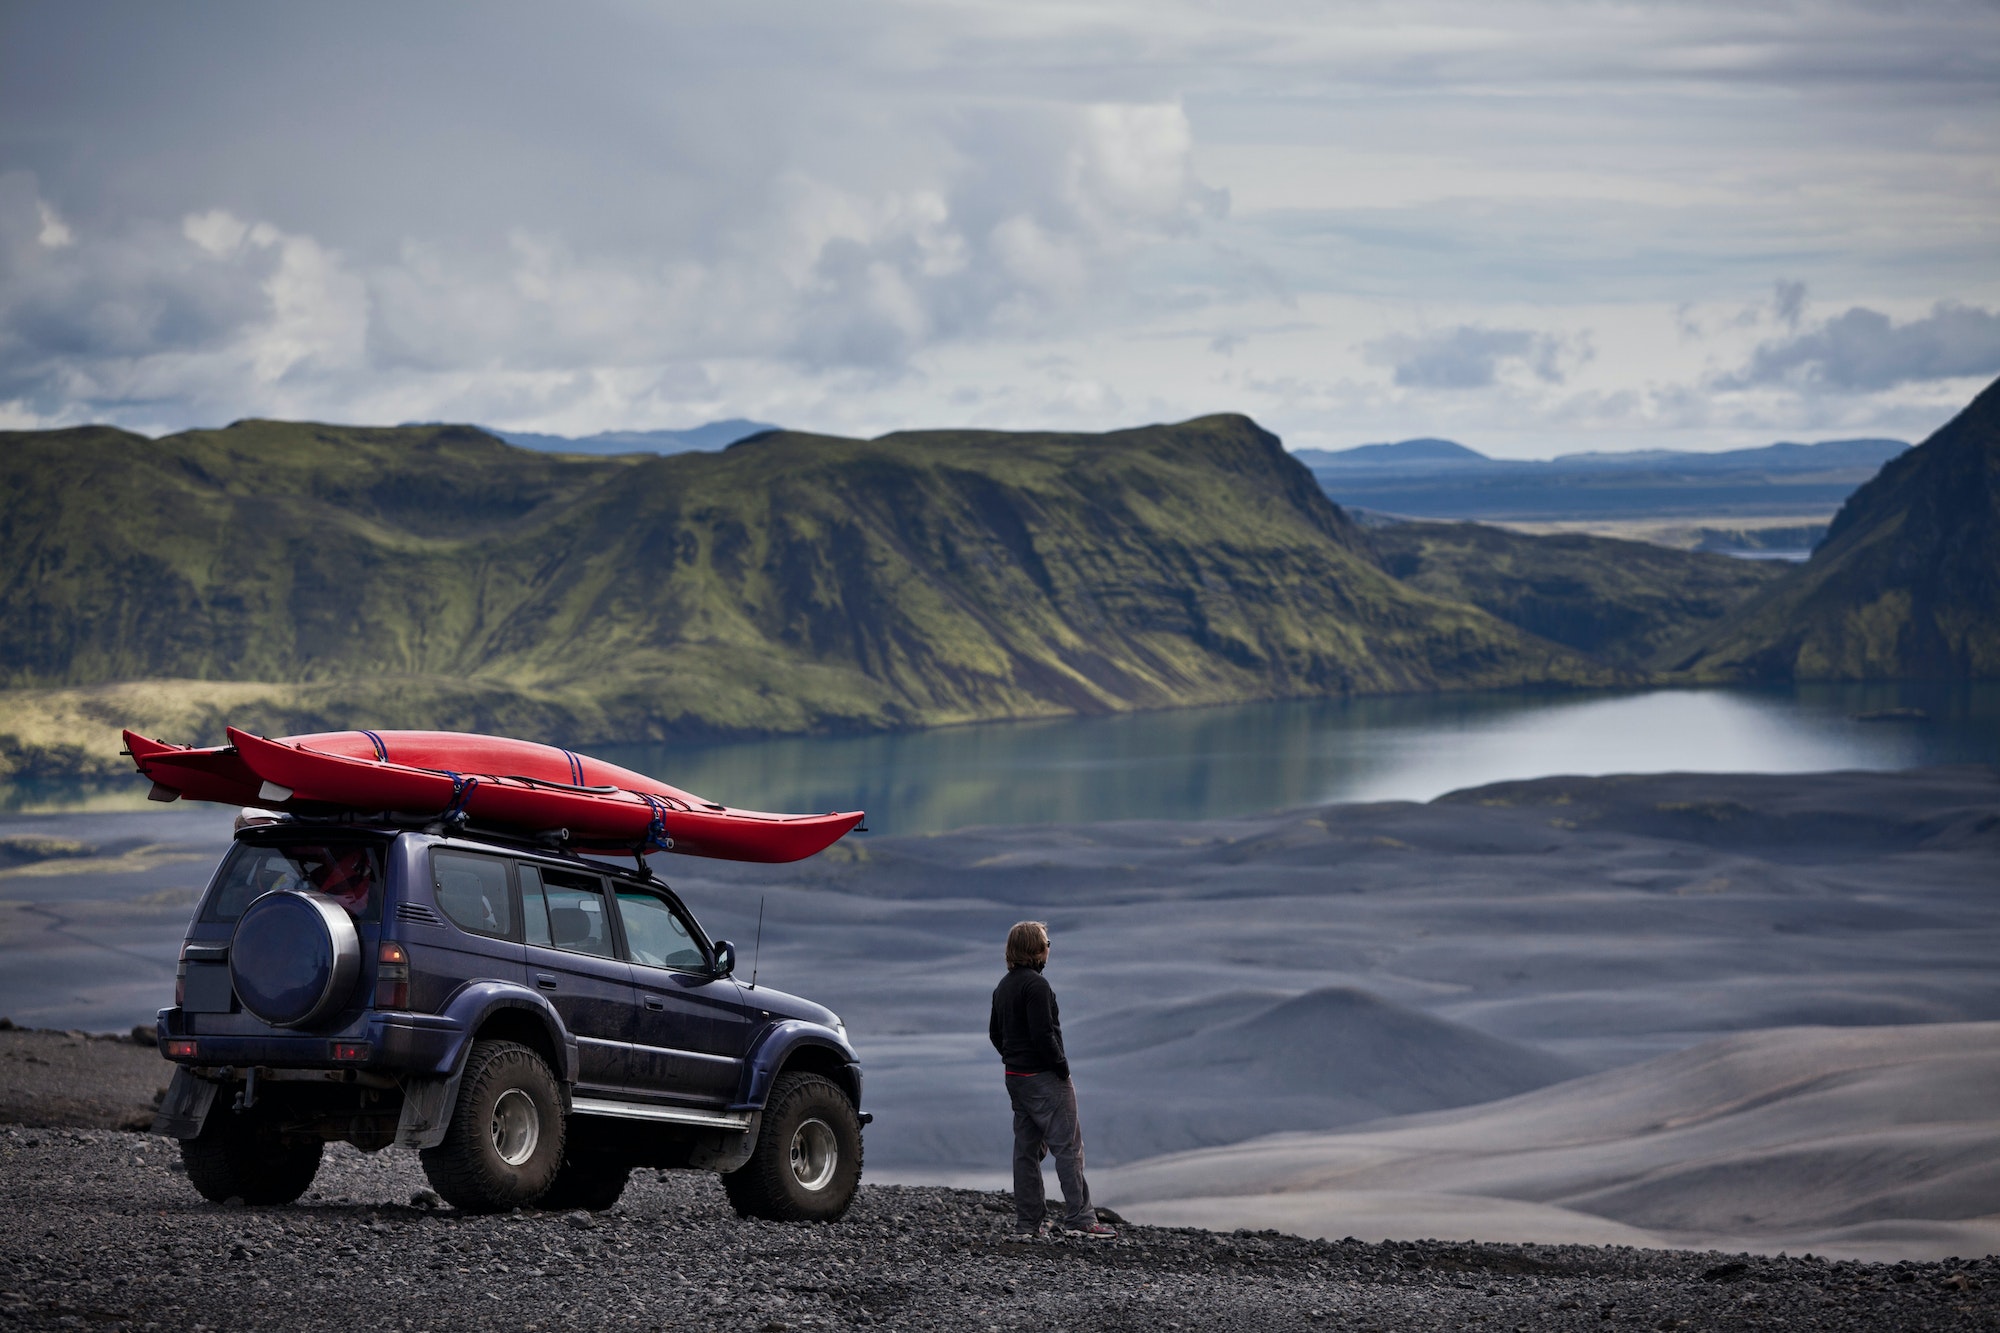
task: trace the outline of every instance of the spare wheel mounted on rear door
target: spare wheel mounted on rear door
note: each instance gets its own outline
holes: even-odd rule
[[[232,934],[228,963],[237,997],[247,1011],[275,1027],[304,1028],[338,1012],[351,994],[361,971],[361,943],[349,912],[321,895],[282,889],[256,898],[244,911]]]

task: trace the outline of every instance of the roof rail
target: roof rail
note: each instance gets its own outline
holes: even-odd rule
[[[623,877],[662,882],[650,864],[640,857],[638,871],[599,858],[603,855],[630,855],[629,849],[573,846],[568,829],[525,831],[461,823],[446,825],[435,816],[388,811],[329,810],[320,812],[284,814],[277,820],[252,826],[264,829],[280,827],[312,828],[349,827],[427,833],[509,849],[531,851],[541,855],[562,858],[597,871],[610,871]]]

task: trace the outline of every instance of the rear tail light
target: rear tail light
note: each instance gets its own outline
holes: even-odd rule
[[[407,1009],[409,1004],[409,965],[407,952],[402,944],[392,941],[385,941],[380,944],[378,952],[377,982],[375,990],[374,1007],[378,1009],[397,1010]]]
[[[193,1059],[198,1053],[198,1043],[192,1039],[169,1039],[165,1044],[165,1055],[171,1059]]]
[[[186,956],[188,945],[184,942],[179,953],[175,975],[174,996],[174,1007],[184,1007],[187,975]]]
[[[331,1058],[338,1062],[366,1062],[371,1052],[371,1044],[367,1042],[352,1042],[336,1041],[331,1044]]]

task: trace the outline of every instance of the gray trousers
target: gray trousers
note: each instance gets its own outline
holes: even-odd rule
[[[1053,1154],[1065,1204],[1065,1225],[1086,1228],[1096,1220],[1084,1175],[1084,1150],[1073,1085],[1052,1071],[1023,1076],[1011,1074],[1004,1076],[1014,1114],[1014,1194],[1018,1229],[1025,1231],[1039,1228],[1045,1213],[1044,1183],[1040,1163],[1044,1155]]]

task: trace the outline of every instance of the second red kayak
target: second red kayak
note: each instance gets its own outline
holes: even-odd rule
[[[338,808],[463,818],[479,824],[540,832],[565,829],[582,847],[661,850],[721,859],[773,863],[801,860],[832,844],[863,821],[863,812],[791,815],[728,808],[636,772],[560,748],[507,738],[454,732],[352,731],[267,739],[231,727],[228,747],[180,747],[125,731],[126,744],[140,772],[155,782],[155,796],[284,809]]]

